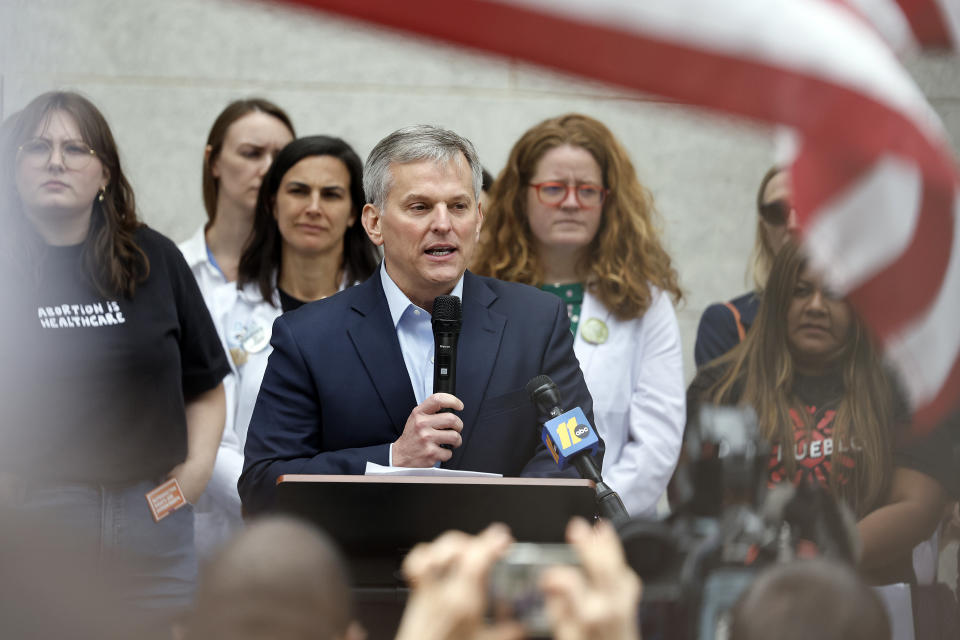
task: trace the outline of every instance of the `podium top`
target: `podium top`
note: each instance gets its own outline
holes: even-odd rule
[[[280,477],[277,486],[277,505],[279,510],[312,521],[322,528],[351,556],[380,556],[401,554],[417,543],[432,540],[444,531],[454,529],[477,534],[493,522],[504,522],[519,542],[563,542],[567,523],[573,515],[590,519],[597,514],[596,492],[592,481],[578,479],[322,475],[286,475]]]
[[[284,483],[329,483],[333,482],[367,484],[365,483],[382,484],[460,484],[512,486],[588,487],[592,489],[595,485],[593,481],[584,479],[560,478],[493,477],[475,476],[413,476],[391,475],[330,475],[308,474],[284,474],[277,479],[277,485]]]

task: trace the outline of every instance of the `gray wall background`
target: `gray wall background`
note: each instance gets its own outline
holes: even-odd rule
[[[179,242],[204,222],[200,174],[205,137],[215,117],[230,100],[251,95],[265,96],[288,110],[300,135],[327,133],[345,138],[364,157],[378,140],[396,128],[415,123],[432,123],[452,128],[475,142],[485,166],[497,174],[516,138],[544,118],[572,111],[584,112],[605,122],[629,150],[642,182],[652,190],[662,217],[665,244],[675,261],[688,300],[677,310],[683,336],[688,380],[694,372],[692,353],[697,322],[705,305],[746,291],[746,264],[753,240],[755,187],[774,157],[772,130],[548,71],[507,59],[484,55],[312,11],[245,0],[0,0],[0,116],[6,117],[42,91],[65,87],[85,93],[104,111],[113,129],[144,220]],[[960,63],[956,56],[909,57],[907,65],[945,122],[955,144],[960,138]]]

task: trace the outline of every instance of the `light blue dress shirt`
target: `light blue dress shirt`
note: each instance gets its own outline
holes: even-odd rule
[[[430,313],[411,302],[387,273],[384,261],[380,268],[381,281],[406,367],[418,405],[433,393],[434,341]],[[450,294],[463,299],[463,277],[462,275]],[[390,464],[392,467],[392,444],[390,450]]]

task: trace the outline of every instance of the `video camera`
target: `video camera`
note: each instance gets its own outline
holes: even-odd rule
[[[698,419],[689,423],[679,464],[671,486],[671,500],[677,507],[665,521],[633,519],[618,527],[629,564],[644,581],[644,600],[641,613],[644,638],[668,638],[706,640],[724,637],[730,608],[759,571],[770,564],[818,554],[853,564],[857,554],[853,515],[824,489],[805,484],[767,489],[767,469],[770,459],[770,445],[759,433],[755,413],[749,408],[702,405]]]

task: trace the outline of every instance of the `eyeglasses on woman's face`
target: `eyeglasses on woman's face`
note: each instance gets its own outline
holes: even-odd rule
[[[59,145],[59,156],[64,167],[69,170],[78,171],[87,167],[96,154],[95,150],[81,141],[75,140],[64,140],[58,145],[45,138],[34,138],[27,141],[18,147],[18,160],[26,166],[35,169],[45,168],[49,163],[55,150]]]
[[[571,190],[574,192],[575,198],[580,207],[586,209],[600,207],[609,191],[600,185],[587,183],[573,185],[555,181],[538,183],[531,183],[530,186],[536,190],[539,201],[543,204],[549,206],[558,206],[566,200]]]

